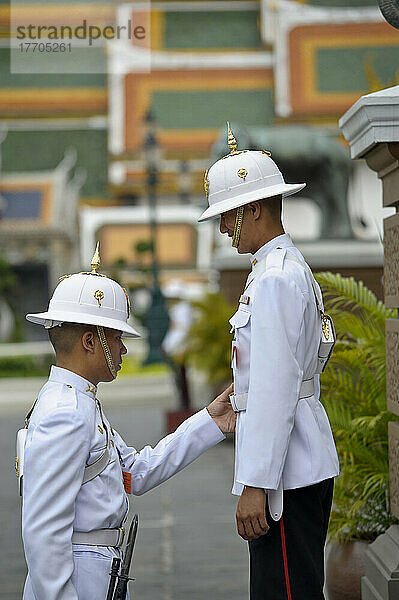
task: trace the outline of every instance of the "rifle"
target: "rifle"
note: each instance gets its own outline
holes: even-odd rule
[[[119,573],[119,569],[120,559],[115,559],[119,561],[118,565],[113,561],[112,569],[110,574],[111,578],[108,591],[108,595],[111,594],[107,600],[126,600],[128,584],[128,580],[133,580],[134,578],[129,577],[130,568],[138,527],[138,515],[135,513],[130,527],[125,550],[125,555],[122,564],[120,574]],[[115,592],[113,594],[113,590],[115,586],[116,578],[118,581]]]

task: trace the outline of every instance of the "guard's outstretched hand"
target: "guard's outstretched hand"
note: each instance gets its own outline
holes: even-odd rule
[[[233,392],[233,384],[232,384],[222,392],[207,408],[209,413],[223,433],[230,433],[235,431],[236,419],[236,415],[233,410],[228,396]]]
[[[239,535],[245,540],[249,541],[260,537],[266,534],[269,528],[266,518],[266,495],[264,489],[245,486],[242,494],[238,503],[236,514],[237,530]]]

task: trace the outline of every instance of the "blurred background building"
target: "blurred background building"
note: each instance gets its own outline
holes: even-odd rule
[[[17,277],[8,296],[19,315],[42,308],[60,275],[88,266],[97,239],[101,242],[103,267],[131,288],[138,307],[146,307],[150,300],[145,291],[155,273],[162,287],[175,278],[213,290],[220,288],[231,302],[238,296],[248,268],[248,256],[236,256],[228,241],[217,234],[217,224],[196,224],[204,207],[203,174],[212,161],[225,153],[225,121],[230,121],[241,148],[267,148],[290,181],[308,181],[303,196],[285,200],[285,226],[314,269],[337,271],[360,278],[382,298],[381,192],[379,182],[361,161],[352,165],[347,146],[338,129],[338,119],[360,96],[398,83],[399,40],[396,30],[385,22],[374,0],[246,0],[154,1],[150,4],[94,1],[45,3],[40,7],[27,3],[14,3],[14,20],[45,25],[89,21],[100,26],[124,24],[130,18],[150,32],[150,40],[126,39],[105,41],[80,59],[99,62],[99,73],[10,74],[8,40],[0,36],[0,253]],[[0,3],[0,29],[7,32],[10,5]],[[23,336],[29,340],[44,333],[24,322]]]
[[[226,237],[218,234],[218,223],[196,223],[206,204],[203,188],[204,172],[214,160],[227,153],[225,120],[229,120],[241,148],[267,149],[280,166],[288,182],[308,182],[302,194],[284,200],[285,227],[314,270],[333,271],[361,280],[382,299],[383,219],[396,211],[395,183],[398,148],[383,148],[392,117],[377,120],[368,103],[361,101],[362,120],[352,113],[349,139],[352,147],[379,143],[369,169],[364,160],[350,161],[349,148],[338,127],[338,119],[362,96],[399,84],[399,32],[385,22],[374,0],[144,0],[128,2],[92,0],[0,0],[0,343],[0,363],[1,444],[3,571],[0,575],[0,599],[20,599],[25,570],[13,484],[14,437],[53,360],[45,329],[26,323],[24,313],[42,310],[62,274],[88,269],[97,239],[101,242],[102,269],[128,287],[133,298],[133,311],[148,326],[147,345],[135,340],[112,392],[104,385],[100,397],[109,404],[111,420],[136,447],[159,440],[177,409],[200,408],[230,376],[230,336],[226,324],[249,270],[249,255],[238,255]],[[230,447],[222,446],[203,458],[179,479],[148,496],[139,504],[142,538],[137,558],[137,594],[143,599],[199,597],[244,598],[248,578],[245,546],[238,546],[234,531],[234,500],[227,494],[234,465]],[[39,55],[28,54],[23,73],[11,69],[10,28],[80,26],[84,23],[103,27],[141,27],[146,36],[103,37],[89,47],[79,44],[62,68],[45,71],[37,67]],[[169,352],[180,372],[190,354],[190,401],[182,392],[180,405],[167,367],[141,364],[156,361],[169,322],[162,290],[173,306],[198,298],[192,334],[182,344],[180,331],[192,318],[172,310],[167,341],[180,338]],[[388,319],[388,409],[397,411],[397,319]],[[396,221],[387,220],[388,306],[398,307]],[[398,517],[398,433],[390,423],[391,503]],[[378,562],[389,576],[399,551],[384,539],[382,547],[388,560]],[[385,583],[372,561],[368,580]],[[380,182],[373,170],[385,181],[384,203]],[[202,298],[203,292],[222,292]],[[16,53],[21,40],[13,40]]]

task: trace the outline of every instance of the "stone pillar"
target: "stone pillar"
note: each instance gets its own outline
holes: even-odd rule
[[[384,220],[384,292],[385,304],[392,308],[399,308],[399,119],[399,85],[360,98],[340,119],[340,127],[350,146],[352,159],[364,158],[371,169],[376,172],[382,182],[383,190],[383,207],[395,207],[397,213]],[[362,600],[399,600],[399,525],[394,525],[376,539],[369,547],[366,554],[366,575],[362,579]],[[395,414],[399,416],[399,319],[388,319],[386,323],[387,379],[387,408]],[[390,496],[391,512],[399,519],[399,423],[391,422],[388,430],[389,442]]]

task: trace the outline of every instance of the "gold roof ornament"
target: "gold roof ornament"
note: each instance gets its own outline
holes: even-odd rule
[[[97,242],[96,248],[95,252],[91,261],[91,267],[92,269],[91,274],[96,275],[98,274],[97,271],[101,263],[99,252],[99,242]]]

